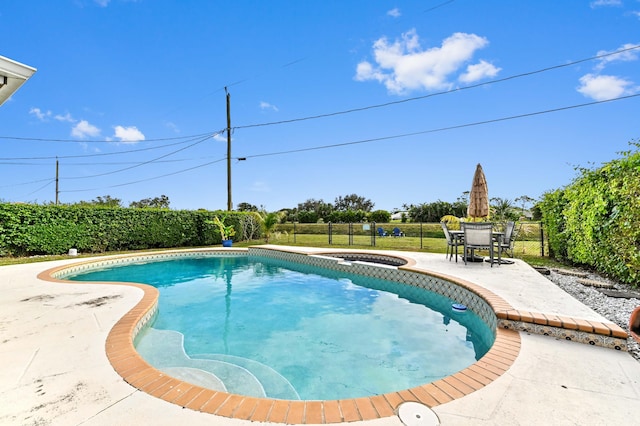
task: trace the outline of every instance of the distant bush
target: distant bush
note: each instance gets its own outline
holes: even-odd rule
[[[385,223],[390,222],[391,219],[391,215],[388,211],[384,210],[376,210],[370,213],[369,214],[369,221],[374,222],[381,223]]]

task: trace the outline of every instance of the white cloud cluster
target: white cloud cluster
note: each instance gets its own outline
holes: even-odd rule
[[[116,138],[121,142],[128,143],[133,143],[145,140],[144,134],[138,130],[139,129],[135,126],[124,127],[119,125],[114,127],[115,131],[114,136]]]
[[[37,107],[32,107],[28,113],[32,115],[42,122],[47,122],[52,119],[56,121],[69,123],[72,125],[70,133],[71,136],[78,139],[95,138],[100,137],[102,132],[100,128],[83,119],[79,120],[75,119],[70,113],[60,114],[54,114],[49,110],[45,111]],[[126,143],[133,143],[145,140],[144,134],[135,126],[124,127],[124,126],[117,125],[113,126],[114,132],[113,136],[107,138],[107,140],[114,140]]]
[[[71,135],[76,138],[83,139],[87,137],[95,137],[99,136],[101,132],[99,128],[91,124],[85,120],[81,120],[73,126],[71,131]]]
[[[226,132],[220,132],[222,133],[217,133],[213,135],[213,139],[216,141],[221,142],[227,142],[227,139]]]
[[[265,110],[267,109],[272,110],[276,112],[277,112],[280,110],[277,108],[278,107],[267,102],[261,101],[260,104],[260,109]]]
[[[640,92],[640,87],[634,84],[634,82],[619,76],[603,74],[604,69],[611,64],[618,62],[629,62],[638,60],[640,52],[637,49],[631,50],[635,45],[628,43],[613,51],[598,51],[597,56],[608,55],[601,58],[594,67],[594,72],[586,74],[579,79],[580,84],[576,90],[586,97],[599,101],[611,99],[634,94]],[[621,53],[613,53],[618,51]],[[615,54],[609,55],[611,53]]]
[[[415,30],[410,30],[392,43],[385,36],[376,41],[373,46],[374,64],[367,61],[360,62],[357,66],[355,80],[360,81],[377,81],[383,84],[390,93],[401,94],[417,90],[436,90],[450,88],[456,79],[460,82],[469,83],[497,75],[501,69],[484,60],[474,64],[464,65],[471,61],[476,51],[487,46],[489,42],[486,38],[474,34],[460,33],[455,33],[443,41],[440,47],[433,47],[425,50],[421,47],[418,36]]]
[[[614,6],[622,6],[622,1],[620,0],[595,0],[590,3],[590,7],[593,8],[601,7]]]
[[[387,15],[393,17],[393,18],[397,18],[401,16],[401,13],[399,9],[397,8],[396,8],[389,10],[387,13]]]

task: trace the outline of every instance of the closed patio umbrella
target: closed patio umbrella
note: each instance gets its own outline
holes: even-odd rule
[[[489,216],[489,203],[488,188],[485,175],[481,165],[477,164],[473,179],[472,185],[469,197],[470,197],[467,214],[468,217],[474,218],[483,218]]]

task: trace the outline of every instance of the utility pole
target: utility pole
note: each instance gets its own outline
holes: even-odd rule
[[[55,205],[58,205],[59,191],[59,162],[57,158],[56,159],[56,174],[55,183],[56,181],[55,190]]]
[[[227,87],[225,87],[226,99],[227,123],[227,191],[228,195],[227,204],[227,211],[231,211],[233,206],[232,201],[232,195],[231,172],[231,125],[230,102],[230,94],[227,90]]]

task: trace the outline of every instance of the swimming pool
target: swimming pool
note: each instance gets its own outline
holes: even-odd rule
[[[152,328],[144,329],[137,338],[137,350],[155,366],[172,375],[230,392],[270,398],[308,400],[350,398],[394,391],[430,382],[454,373],[472,364],[486,352],[493,342],[494,328],[472,311],[457,313],[450,308],[453,302],[467,301],[428,292],[418,286],[381,279],[396,268],[373,268],[373,273],[364,275],[260,256],[254,256],[191,256],[185,259],[127,263],[125,268],[109,266],[111,273],[125,273],[119,276],[96,276],[107,270],[83,274],[83,280],[103,281],[108,280],[145,282],[160,287],[159,313]],[[275,280],[264,286],[256,285],[256,276],[281,279],[293,282],[293,288]],[[148,270],[159,266],[163,269],[176,269],[185,280]],[[341,269],[361,270],[365,266],[343,261]],[[252,376],[259,380],[250,384],[237,379]],[[189,305],[188,315],[167,315],[182,310]],[[335,259],[330,260],[317,257],[319,263],[336,263]],[[311,272],[313,286],[303,279]],[[428,331],[439,331],[439,337],[428,336]],[[343,361],[337,362],[335,357],[348,354]],[[64,278],[81,279],[77,273]],[[202,312],[204,317],[194,316],[194,310]],[[452,284],[449,288],[461,295]]]

